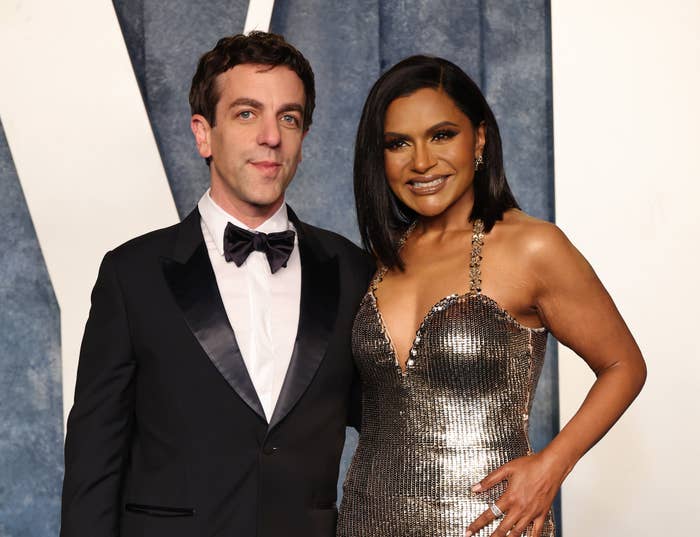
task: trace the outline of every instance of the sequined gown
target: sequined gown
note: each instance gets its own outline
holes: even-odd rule
[[[363,415],[359,444],[346,478],[337,529],[337,537],[463,537],[467,526],[504,492],[503,483],[484,493],[471,493],[470,487],[498,467],[512,459],[532,453],[528,438],[528,420],[535,388],[543,363],[547,335],[545,329],[533,329],[522,326],[494,301],[480,292],[481,249],[484,239],[483,222],[474,222],[470,269],[470,292],[464,295],[451,295],[436,303],[424,318],[415,336],[405,374],[401,370],[377,306],[375,291],[385,271],[378,273],[361,303],[353,328],[353,353],[363,381]],[[555,536],[551,511],[540,537]],[[497,527],[497,520],[476,535],[487,536]]]

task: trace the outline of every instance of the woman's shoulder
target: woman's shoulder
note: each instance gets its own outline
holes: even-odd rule
[[[561,229],[553,223],[534,217],[518,209],[510,209],[504,213],[502,220],[497,222],[493,229],[494,234],[499,244],[512,253],[534,260],[548,262],[553,258],[557,258],[570,252],[573,247],[568,239]]]

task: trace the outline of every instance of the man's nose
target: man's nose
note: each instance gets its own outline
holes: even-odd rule
[[[266,145],[270,147],[275,147],[279,145],[281,141],[281,137],[280,126],[276,117],[264,118],[260,125],[257,141],[259,145]]]

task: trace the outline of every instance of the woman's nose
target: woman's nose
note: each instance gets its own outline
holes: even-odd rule
[[[413,161],[413,168],[416,173],[424,173],[434,166],[436,163],[436,159],[427,144],[422,143],[418,143],[415,147]]]

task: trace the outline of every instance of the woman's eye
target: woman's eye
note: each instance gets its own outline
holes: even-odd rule
[[[435,133],[432,138],[437,141],[450,139],[457,135],[457,132],[448,130],[442,130]]]
[[[393,139],[385,141],[385,142],[384,148],[388,150],[394,150],[398,149],[407,145],[405,140],[401,139]]]

